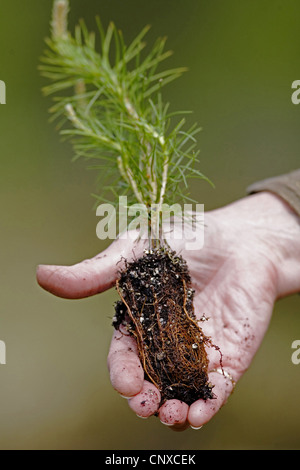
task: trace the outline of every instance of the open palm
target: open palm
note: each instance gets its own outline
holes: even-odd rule
[[[159,408],[160,394],[153,384],[144,380],[144,373],[138,357],[135,339],[118,331],[114,332],[108,357],[108,364],[112,385],[121,394],[129,399],[129,405],[138,416],[147,417],[158,412],[162,422],[176,429],[184,429],[189,426],[197,428],[209,421],[226,401],[236,383],[250,365],[267,329],[276,299],[299,290],[300,264],[288,262],[287,244],[300,260],[299,233],[299,222],[297,217],[278,197],[264,193],[242,199],[224,208],[209,212],[205,216],[205,240],[203,248],[198,250],[186,250],[185,240],[172,240],[171,247],[187,261],[195,291],[194,303],[196,316],[205,335],[210,337],[213,344],[219,347],[222,354],[222,362],[219,350],[213,347],[207,347],[209,362],[209,380],[214,386],[213,391],[215,398],[211,400],[198,400],[190,406],[178,400],[169,400]],[[141,256],[146,245],[126,240],[115,240],[107,250],[91,259],[72,266],[39,266],[37,273],[38,282],[42,287],[56,295],[67,298],[82,298],[99,293],[113,286],[118,276],[122,260]],[[279,226],[282,232],[278,236]]]

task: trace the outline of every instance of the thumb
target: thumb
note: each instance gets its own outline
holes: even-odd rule
[[[37,281],[40,286],[51,293],[57,296],[70,299],[77,299],[91,296],[104,291],[112,287],[115,283],[118,276],[118,272],[124,267],[124,259],[129,260],[142,255],[143,247],[141,243],[134,244],[130,238],[125,240],[116,240],[104,251],[91,259],[85,260],[77,264],[71,266],[39,265],[37,269]]]

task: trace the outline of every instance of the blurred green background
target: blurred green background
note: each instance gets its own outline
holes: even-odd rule
[[[0,449],[287,449],[300,447],[300,367],[291,363],[292,341],[300,338],[300,296],[293,296],[277,303],[268,333],[250,369],[239,383],[227,404],[214,419],[199,431],[172,432],[154,417],[147,420],[138,419],[110,385],[106,365],[106,357],[112,332],[111,322],[115,292],[111,291],[88,299],[73,301],[56,298],[39,288],[35,279],[36,264],[71,264],[93,256],[108,244],[97,239],[95,230],[97,221],[90,194],[96,190],[94,172],[86,171],[84,162],[71,163],[72,151],[69,144],[61,142],[54,125],[48,122],[50,101],[42,96],[41,88],[44,83],[37,69],[47,35],[51,9],[51,0],[13,0],[0,3],[0,77],[7,85],[7,105],[0,105],[0,237],[0,339],[6,342],[8,364],[0,366]],[[204,182],[193,189],[194,196],[210,210],[244,196],[247,185],[257,180],[283,173],[299,167],[300,130],[300,108],[291,103],[291,83],[300,77],[300,3],[296,0],[152,0],[148,2],[133,0],[71,0],[70,25],[83,16],[91,28],[95,27],[94,18],[99,13],[106,26],[111,19],[123,30],[128,42],[147,24],[153,25],[148,37],[150,42],[158,36],[168,35],[168,45],[175,53],[169,61],[170,66],[188,66],[189,72],[165,89],[165,99],[171,102],[174,110],[189,109],[194,111],[193,117],[203,128],[199,141],[202,171],[215,182],[215,190]]]

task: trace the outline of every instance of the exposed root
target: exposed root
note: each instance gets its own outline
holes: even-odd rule
[[[120,298],[116,305],[116,311],[113,324],[117,330],[121,323],[126,326],[128,332],[136,338],[139,356],[145,372],[145,377],[149,380],[160,390],[163,403],[166,399],[177,398],[189,404],[200,398],[205,400],[214,398],[212,391],[213,385],[209,383],[207,373],[208,361],[205,347],[213,347],[220,351],[204,334],[198,323],[194,313],[193,300],[194,293],[186,262],[173,252],[163,249],[156,249],[146,253],[141,259],[126,264],[125,270],[121,272],[120,277],[116,285]],[[220,364],[222,368],[222,356],[221,354]]]

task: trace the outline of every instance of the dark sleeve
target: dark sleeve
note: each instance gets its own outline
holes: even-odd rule
[[[252,194],[258,192],[264,191],[268,191],[273,193],[279,196],[287,202],[295,211],[300,216],[300,168],[290,173],[280,176],[269,178],[262,181],[257,182],[253,184],[247,188],[247,194]]]

